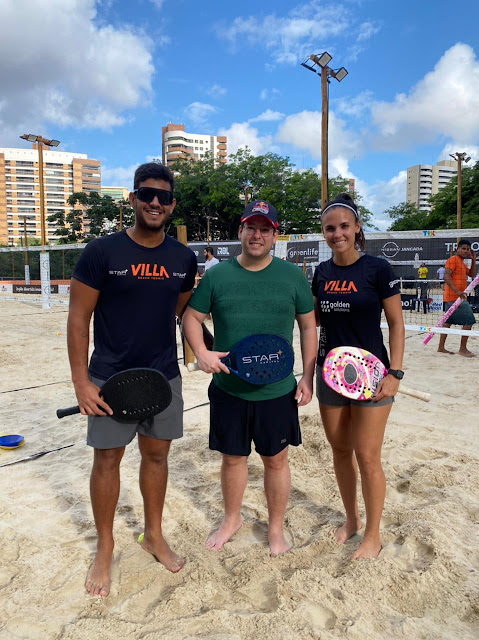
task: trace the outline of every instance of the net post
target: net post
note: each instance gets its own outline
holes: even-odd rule
[[[183,336],[184,350],[184,364],[187,368],[189,364],[194,363],[195,359],[193,351],[188,343]],[[186,246],[188,245],[187,238],[187,229],[185,225],[177,225],[177,238],[179,242]]]

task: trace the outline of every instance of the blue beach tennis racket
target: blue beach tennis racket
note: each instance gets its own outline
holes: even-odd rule
[[[294,352],[289,342],[280,336],[272,334],[254,334],[239,341],[231,350],[229,354],[221,359],[230,371],[246,382],[255,385],[263,385],[277,382],[287,377],[293,369],[294,361]],[[199,368],[196,363],[188,364],[188,370],[193,371]]]

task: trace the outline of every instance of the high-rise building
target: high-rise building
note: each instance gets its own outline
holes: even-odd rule
[[[127,188],[119,186],[101,186],[101,195],[104,196],[106,195],[111,197],[115,202],[121,202],[128,199],[129,195],[129,191]]]
[[[41,238],[41,225],[39,183],[38,151],[35,143],[32,149],[0,148],[0,244],[18,245],[24,234],[24,222],[26,219],[27,235]],[[61,211],[67,214],[72,208],[68,203],[69,196],[76,192],[101,192],[101,166],[99,161],[88,159],[87,154],[71,153],[59,151],[43,150],[43,177],[47,242],[54,242],[59,239],[55,234],[57,227],[56,222],[49,222],[48,217],[52,214]]]
[[[415,205],[419,211],[431,211],[431,205],[429,201],[430,196],[437,194],[453,177],[457,175],[457,163],[449,160],[443,160],[434,165],[427,165],[425,164],[412,166],[407,169],[406,201]]]
[[[176,160],[180,158],[189,158],[193,160],[198,160],[204,157],[208,152],[212,153],[218,163],[226,163],[227,157],[227,136],[213,136],[206,134],[186,133],[184,124],[174,124],[170,123],[162,128],[162,161],[164,165],[170,165]]]

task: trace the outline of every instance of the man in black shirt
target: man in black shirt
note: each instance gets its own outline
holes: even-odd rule
[[[162,534],[162,514],[168,474],[167,459],[171,440],[182,436],[183,401],[176,349],[175,315],[181,316],[191,295],[197,268],[196,257],[189,249],[164,233],[164,227],[175,206],[173,173],[166,167],[153,162],[139,166],[135,173],[134,190],[128,197],[135,212],[135,226],[121,232],[92,240],[83,251],[72,275],[68,324],[68,350],[73,382],[81,413],[88,416],[88,444],[94,448],[94,460],[90,485],[93,512],[98,535],[97,552],[84,584],[88,593],[105,597],[110,591],[110,572],[114,543],[112,530],[120,485],[119,467],[127,444],[137,435],[141,457],[140,486],[144,501],[145,531],[141,545],[169,570],[177,573],[185,561],[170,549]],[[133,367],[150,367],[162,371],[169,380],[173,394],[172,404],[165,411],[153,418],[136,423],[119,423],[111,417],[112,411],[98,393],[102,383],[114,373]],[[89,324],[94,312],[94,350],[88,367]]]

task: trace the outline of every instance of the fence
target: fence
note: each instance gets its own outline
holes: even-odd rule
[[[367,235],[365,252],[384,259],[390,263],[400,283],[402,308],[406,326],[411,330],[421,330],[433,326],[442,315],[443,282],[438,278],[438,270],[455,251],[458,236],[469,239],[474,251],[479,252],[479,229],[474,229],[455,230],[419,231],[372,233]],[[46,254],[42,247],[28,247],[28,254],[23,247],[0,248],[0,299],[14,299],[38,303],[48,297],[52,304],[68,303],[69,280],[84,244],[47,246],[46,251],[49,257],[49,276],[42,286],[42,267],[41,256]],[[331,257],[331,252],[321,234],[278,236],[275,248],[275,256],[294,263],[303,270],[311,283],[316,265]],[[239,241],[211,242],[215,256],[221,261],[237,255],[242,251]],[[197,256],[200,276],[204,269],[203,251],[207,243],[196,242],[188,244]],[[468,299],[479,324],[479,286]],[[426,278],[418,278],[418,270],[423,262],[428,271]],[[28,259],[30,282],[25,276],[25,263]],[[469,335],[479,335],[479,331],[474,331]],[[459,330],[449,329],[455,333]]]

